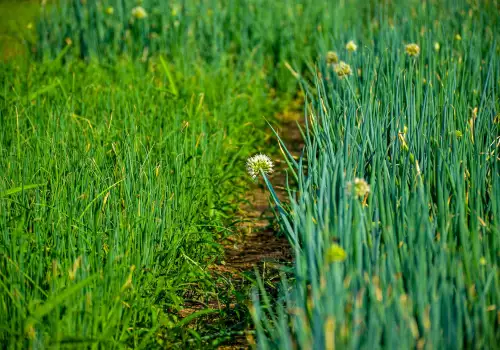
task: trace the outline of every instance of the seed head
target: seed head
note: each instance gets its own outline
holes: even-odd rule
[[[273,172],[273,163],[271,159],[267,155],[261,154],[257,154],[247,160],[246,166],[249,174],[254,180],[260,175],[261,171],[265,174],[269,174]]]
[[[108,15],[112,15],[114,12],[114,8],[112,7],[107,7],[105,11],[106,14]]]
[[[346,44],[346,48],[349,52],[353,52],[357,50],[357,46],[352,39],[351,41],[350,41]]]
[[[328,248],[328,250],[326,254],[326,259],[328,263],[339,262],[346,260],[347,256],[346,252],[343,248],[336,244],[331,244],[333,245]]]
[[[132,16],[136,18],[137,19],[143,19],[147,17],[148,16],[147,13],[143,7],[139,6],[135,7],[134,7],[131,12]]]
[[[406,54],[410,56],[411,57],[417,57],[420,53],[420,48],[417,44],[413,43],[406,45],[405,48]]]
[[[342,79],[352,74],[352,70],[349,64],[346,63],[342,61],[339,62],[339,63],[334,66],[334,70],[337,75],[340,78],[338,79]]]
[[[328,51],[326,56],[326,60],[327,64],[337,64],[338,62],[338,56],[336,52],[332,51]]]
[[[29,339],[35,339],[36,335],[36,331],[34,326],[32,326],[34,325],[30,323],[26,326],[25,331],[26,337]]]
[[[367,182],[363,179],[359,178],[355,178],[353,182],[349,182],[348,185],[348,189],[349,193],[353,194],[357,197],[362,198],[366,196],[366,195],[370,193],[370,187]]]

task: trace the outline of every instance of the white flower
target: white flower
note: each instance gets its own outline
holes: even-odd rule
[[[246,166],[249,174],[254,180],[260,175],[261,171],[265,174],[269,174],[273,172],[273,163],[271,159],[267,155],[261,154],[257,154],[247,160]]]

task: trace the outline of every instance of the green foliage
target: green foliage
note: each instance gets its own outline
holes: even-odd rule
[[[351,22],[364,23],[371,20],[381,1],[321,2],[314,0],[286,0],[278,1],[256,0],[178,0],[174,1],[148,0],[141,1],[121,0],[98,1],[94,0],[61,1],[60,6],[47,8],[42,6],[37,38],[27,42],[29,49],[38,60],[52,59],[59,56],[70,44],[71,48],[65,55],[66,59],[73,57],[88,59],[96,58],[104,62],[112,62],[124,55],[146,61],[156,53],[161,53],[171,57],[182,57],[188,61],[221,62],[221,55],[227,55],[238,65],[249,60],[255,65],[264,67],[267,80],[271,87],[290,92],[294,92],[295,84],[293,78],[283,64],[287,60],[296,67],[305,68],[317,57],[318,48],[323,49],[329,44],[332,37],[344,42],[363,32],[377,30],[371,26],[362,27],[358,34],[351,29]],[[133,10],[140,4],[147,14],[145,18],[135,18]]]
[[[495,1],[448,1],[186,0],[181,1],[75,0],[40,6],[40,21],[11,31],[25,43],[28,55],[0,65],[0,344],[13,348],[79,347],[89,348],[217,346],[222,340],[241,333],[248,321],[245,290],[206,270],[220,255],[219,238],[230,233],[234,210],[244,199],[244,159],[267,146],[265,119],[290,102],[299,82],[307,97],[304,155],[297,161],[282,146],[294,185],[289,185],[290,203],[282,204],[267,178],[266,183],[277,206],[281,224],[296,254],[292,280],[285,276],[278,307],[267,293],[255,294],[254,318],[260,348],[398,347],[493,347],[497,342],[498,271],[500,190],[498,92],[500,71],[495,33],[499,32]],[[224,309],[208,305],[181,320],[178,313],[185,303],[186,290],[199,295],[215,295]],[[339,81],[334,67],[325,64],[330,49],[351,66],[353,75]],[[367,198],[348,192],[355,178],[364,178],[372,188]],[[405,45],[412,42],[421,46],[418,58],[405,55]],[[148,15],[143,19],[133,15],[132,9],[140,5]],[[354,39],[359,50],[348,53],[345,44]]]
[[[35,38],[33,34],[34,24],[37,20],[39,12],[39,2],[32,0],[15,1],[9,0],[0,0],[0,60],[9,59],[26,51],[26,47],[23,43],[28,41],[33,42]]]
[[[297,188],[289,185],[289,210],[276,199],[281,215],[281,224],[295,251],[295,268],[291,276],[284,276],[278,307],[267,300],[263,291],[254,295],[254,317],[258,334],[258,347],[262,349],[388,348],[393,349],[424,348],[494,348],[500,339],[498,333],[500,222],[499,98],[500,68],[499,51],[493,33],[498,33],[498,20],[485,3],[482,8],[458,1],[449,7],[426,3],[411,8],[401,4],[388,17],[389,7],[380,11],[380,28],[370,35],[358,37],[360,49],[355,53],[340,55],[353,69],[353,76],[339,80],[333,68],[320,61],[318,68],[322,78],[312,83],[300,78],[311,102],[306,106],[305,151],[297,162],[289,157],[290,170],[298,182]],[[355,178],[366,179],[371,193],[360,197],[353,189]],[[405,54],[405,44],[416,42],[421,48],[418,58]],[[353,31],[357,31],[362,24],[352,21]]]
[[[0,128],[0,289],[0,343],[49,346],[81,344],[110,347],[152,345],[157,333],[168,339],[179,328],[177,312],[182,306],[182,298],[186,290],[196,288],[214,290],[205,267],[221,253],[216,240],[227,233],[230,221],[225,217],[233,211],[246,187],[239,179],[244,172],[242,158],[264,139],[265,121],[261,116],[269,113],[273,105],[268,96],[253,87],[265,84],[255,68],[234,76],[231,62],[218,67],[157,58],[145,64],[123,60],[112,66],[74,62],[63,66],[58,62],[28,65],[18,62],[5,64],[1,73]]]

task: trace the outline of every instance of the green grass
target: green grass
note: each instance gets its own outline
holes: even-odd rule
[[[33,40],[33,31],[35,24],[38,19],[40,6],[38,2],[33,0],[23,0],[19,1],[5,0],[0,0],[0,60],[10,59],[19,55],[25,54],[26,50],[25,40]]]
[[[146,66],[125,61],[109,67],[76,63],[63,66],[56,64],[4,67],[0,113],[1,131],[0,225],[1,229],[1,308],[2,342],[9,344],[75,345],[81,342],[104,346],[145,345],[155,341],[155,334],[172,335],[177,327],[176,311],[182,307],[182,296],[187,289],[214,289],[204,267],[221,253],[216,240],[227,233],[228,217],[246,188],[240,179],[243,171],[240,160],[262,141],[265,120],[260,116],[268,114],[273,105],[267,94],[251,88],[263,84],[259,75],[250,70],[235,77],[230,64],[222,68],[185,67],[158,59]]]
[[[35,8],[41,13],[31,32],[17,32],[25,49],[0,65],[0,342],[8,348],[113,348],[214,347],[249,319],[244,306],[249,297],[227,279],[209,274],[207,266],[222,259],[220,240],[234,229],[235,213],[251,183],[245,173],[244,160],[258,151],[275,153],[277,146],[268,142],[274,114],[289,105],[299,86],[307,95],[304,155],[297,161],[283,154],[290,165],[289,203],[276,202],[281,227],[295,252],[295,269],[284,271],[282,289],[276,301],[262,291],[254,293],[254,317],[258,348],[386,348],[429,347],[438,348],[493,347],[499,339],[497,334],[500,168],[498,155],[500,66],[498,58],[496,2],[449,1],[437,2],[338,1],[188,0],[171,2],[144,0],[141,4],[149,15],[144,19],[132,18],[135,1],[72,1]],[[213,310],[208,306],[184,320],[178,316],[188,294],[202,300],[214,298],[227,305],[237,299],[239,310]],[[353,68],[353,75],[340,81],[324,57],[332,49]],[[367,179],[372,189],[365,202],[348,193],[348,183],[356,177]],[[404,45],[411,42],[419,43],[422,52],[418,58],[406,57]],[[344,46],[349,39],[358,43],[358,52],[348,53]],[[30,6],[14,17],[30,22]]]

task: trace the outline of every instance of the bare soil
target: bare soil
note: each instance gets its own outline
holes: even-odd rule
[[[235,233],[222,242],[225,252],[224,260],[219,264],[213,264],[208,268],[213,276],[221,276],[238,290],[248,293],[251,284],[245,276],[254,275],[256,270],[261,275],[265,276],[266,282],[279,283],[279,270],[281,266],[291,264],[293,258],[289,243],[284,236],[278,234],[274,215],[269,197],[269,192],[261,178],[246,194],[248,202],[242,205],[237,212],[238,222]],[[292,155],[297,159],[304,145],[297,123],[303,121],[303,114],[296,107],[291,110],[277,116],[278,127],[277,132],[284,141]],[[247,349],[254,344],[253,332],[249,328],[250,320],[246,320],[242,330],[233,332],[219,345],[217,349]],[[286,201],[285,185],[286,177],[286,162],[280,161],[283,157],[280,153],[271,155],[275,165],[275,171],[269,177],[277,194],[281,199]],[[181,317],[185,317],[201,309],[203,306],[196,303],[187,303],[180,314]],[[209,308],[218,309],[222,307],[219,300],[211,300],[208,304]],[[238,302],[234,297],[229,306],[236,311],[239,307]],[[220,325],[221,319],[213,319],[206,322],[215,322]],[[222,320],[230,325],[233,320]],[[272,134],[271,139],[277,141]],[[227,288],[226,284],[220,287]],[[249,305],[248,299],[245,307]]]

